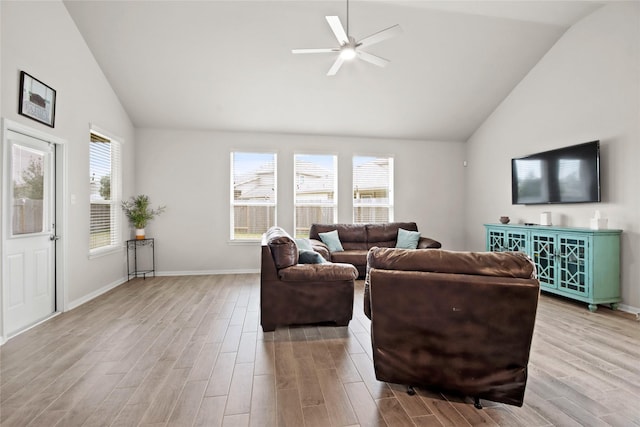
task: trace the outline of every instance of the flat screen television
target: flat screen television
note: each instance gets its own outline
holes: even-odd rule
[[[512,159],[512,204],[544,204],[601,202],[600,183],[600,157],[599,140],[552,150]]]

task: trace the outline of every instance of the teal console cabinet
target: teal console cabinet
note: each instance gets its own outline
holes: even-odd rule
[[[521,251],[530,256],[535,263],[541,290],[588,303],[589,311],[597,311],[597,304],[608,304],[615,310],[620,299],[620,240],[621,230],[598,230],[545,226],[485,224],[486,234],[486,250],[491,251]]]

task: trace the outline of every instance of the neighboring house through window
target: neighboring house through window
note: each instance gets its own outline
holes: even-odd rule
[[[393,221],[393,157],[374,157],[354,156],[353,161],[353,223],[380,223]]]
[[[316,223],[335,223],[337,214],[337,157],[333,155],[294,155],[295,179],[295,201],[295,231],[296,237],[308,237],[311,224]]]
[[[267,229],[276,224],[276,153],[263,153],[231,152],[231,225],[230,230],[231,240],[258,240]]]
[[[122,216],[120,210],[121,186],[121,172],[120,143],[93,129],[90,133],[90,148],[89,153],[90,159],[89,163],[90,167],[89,175],[90,185],[90,240],[89,244],[90,252],[95,253],[108,248],[115,249],[121,245],[121,220]]]

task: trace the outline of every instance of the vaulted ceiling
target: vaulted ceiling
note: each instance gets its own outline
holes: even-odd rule
[[[325,76],[335,59],[335,54],[291,55],[292,48],[335,47],[337,42],[324,17],[333,14],[346,21],[346,3],[331,1],[64,1],[69,12],[131,118],[135,126],[203,130],[227,130],[418,139],[422,140],[465,141],[572,24],[601,6],[603,1],[350,1],[350,32],[357,40],[397,23],[405,30],[403,34],[370,47],[367,51],[392,61],[385,69],[360,60],[346,63],[334,77]]]

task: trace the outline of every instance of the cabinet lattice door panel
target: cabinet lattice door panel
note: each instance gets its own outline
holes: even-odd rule
[[[491,251],[520,251],[526,253],[535,263],[541,290],[588,303],[589,310],[595,311],[598,304],[608,303],[615,309],[620,301],[620,240],[621,230],[594,230],[562,227],[486,224],[486,250]]]
[[[511,251],[527,252],[527,241],[528,235],[527,233],[498,230],[490,230],[488,235],[490,251],[496,252]]]
[[[501,230],[489,230],[487,236],[487,240],[488,250],[494,252],[502,252],[505,250],[505,246],[504,242],[505,238],[505,232]]]
[[[555,235],[535,234],[531,236],[532,244],[532,257],[536,265],[538,278],[542,286],[546,286],[552,288],[557,288],[556,279],[556,248]]]
[[[508,231],[506,232],[507,240],[507,251],[513,251],[528,252],[528,246],[527,241],[528,233]]]
[[[587,264],[586,255],[588,252],[588,239],[584,238],[562,237],[559,238],[560,256],[559,268],[560,278],[558,287],[568,292],[576,293],[582,295],[588,295],[586,264]]]

